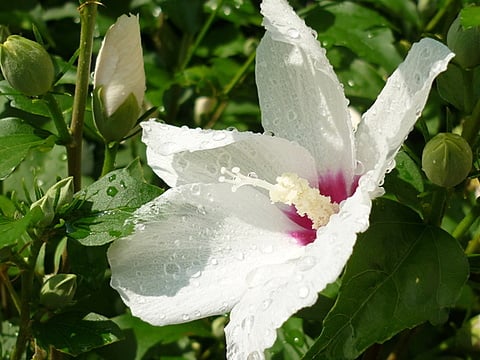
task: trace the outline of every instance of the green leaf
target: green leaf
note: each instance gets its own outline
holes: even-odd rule
[[[318,31],[319,35],[318,37],[324,47],[329,48],[333,45],[338,46],[344,46],[350,49],[361,58],[367,61],[384,67],[388,72],[392,72],[397,66],[401,62],[401,58],[393,44],[394,38],[388,21],[377,12],[352,2],[345,1],[338,3],[330,3],[322,7],[319,6],[309,13],[305,19],[308,24]]]
[[[19,327],[7,321],[2,321],[0,331],[0,353],[1,359],[9,359],[12,352],[13,352],[18,334]]]
[[[418,196],[425,190],[424,188],[423,177],[418,165],[415,162],[406,152],[400,151],[395,158],[396,166],[392,173],[386,176],[384,186],[387,192],[391,194],[395,194],[396,198],[402,203],[420,211],[421,211],[421,203]]]
[[[45,323],[34,323],[34,327],[35,336],[40,345],[45,349],[52,345],[59,351],[73,356],[77,356],[92,349],[104,346],[123,339],[123,334],[119,327],[112,321],[102,315],[91,313],[86,315],[79,313],[64,313],[54,317]]]
[[[48,148],[52,147],[54,138],[45,134],[40,134],[34,128],[27,124],[23,120],[16,118],[5,118],[0,120],[0,180],[5,179],[25,157],[31,148],[43,146],[43,147]]]
[[[66,220],[66,224],[68,236],[77,240],[84,246],[97,246],[105,244],[129,233],[131,229],[125,228],[124,222],[136,208],[160,195],[163,191],[157,187],[144,183],[140,161],[136,160],[124,169],[113,171],[86,188],[76,196],[78,200],[84,202],[77,214]]]
[[[132,329],[136,346],[136,351],[135,360],[141,360],[147,351],[152,347],[158,344],[166,344],[174,342],[188,335],[188,336],[211,337],[211,332],[207,322],[200,320],[182,324],[171,325],[159,327],[157,326],[153,326],[129,314],[124,314],[112,319],[122,330]]]
[[[27,212],[27,214],[20,219],[14,220],[1,216],[0,217],[0,249],[4,247],[14,245],[18,243],[23,237],[25,233],[31,224],[36,222],[44,216],[42,212],[39,208],[35,208],[31,211]]]
[[[445,320],[448,308],[454,305],[468,276],[468,264],[462,249],[455,239],[439,228],[423,224],[417,215],[411,210],[397,203],[385,199],[381,199],[376,202],[371,215],[371,225],[367,232],[359,236],[352,256],[347,264],[340,291],[335,305],[325,319],[323,331],[304,359],[354,359],[372,344],[384,342],[399,332],[427,321],[438,323]]]

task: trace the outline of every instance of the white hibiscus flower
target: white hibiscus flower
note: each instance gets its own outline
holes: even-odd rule
[[[134,217],[135,231],[128,237],[117,241],[110,247],[108,255],[112,270],[112,284],[135,316],[156,325],[179,323],[231,311],[229,324],[225,327],[228,359],[264,359],[264,350],[274,344],[277,328],[299,309],[315,303],[318,292],[337,279],[350,255],[358,233],[367,230],[372,199],[382,193],[381,185],[386,171],[394,167],[394,157],[424,107],[433,80],[447,65],[453,54],[443,45],[431,39],[425,39],[414,45],[406,59],[390,78],[374,105],[363,117],[358,129],[354,134],[343,89],[314,34],[294,12],[285,0],[264,0],[262,4],[266,33],[257,50],[256,76],[265,134],[180,128],[150,121],[143,125],[149,165],[172,188],[156,199],[137,210]]]

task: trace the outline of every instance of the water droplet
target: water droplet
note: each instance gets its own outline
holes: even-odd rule
[[[164,270],[166,274],[175,274],[179,272],[180,271],[180,267],[178,264],[172,263],[166,263],[168,264],[164,264]]]
[[[166,317],[166,315],[164,314],[160,314],[159,316],[160,320],[164,320]]]
[[[263,134],[267,136],[274,136],[274,132],[270,130],[266,130]]]
[[[238,131],[236,127],[232,126],[228,127],[227,126],[226,130],[231,132],[235,132]]]
[[[200,185],[198,184],[192,184],[191,187],[191,193],[194,195],[200,195],[201,191],[200,189]]]
[[[415,72],[414,77],[414,82],[418,85],[420,85],[422,81],[422,78],[420,74],[421,73]]]
[[[316,262],[315,258],[314,258],[311,256],[306,256],[300,261],[298,266],[299,270],[304,271],[310,270],[315,264]]]
[[[218,141],[222,140],[226,138],[226,134],[224,132],[218,131],[219,132],[215,132],[212,138],[214,139],[212,140]]]
[[[124,181],[122,179],[120,182],[120,187],[124,189],[126,188],[126,185]]]
[[[194,312],[194,316],[198,318],[201,317],[201,312],[197,310],[197,311]]]
[[[287,114],[288,119],[291,121],[292,121],[296,120],[298,116],[296,112],[293,110],[289,110]]]
[[[240,260],[241,261],[245,259],[245,254],[242,252],[240,252],[235,255],[236,259]]]
[[[118,193],[118,189],[116,187],[112,186],[111,186],[109,187],[108,187],[106,191],[107,195],[113,197]]]
[[[303,299],[307,297],[309,295],[310,291],[308,287],[304,286],[303,286],[299,288],[298,292],[298,296]]]
[[[135,230],[138,231],[143,231],[145,229],[145,225],[140,223],[141,224],[136,224],[135,226]]]
[[[258,176],[255,172],[250,172],[246,175],[251,178],[256,178],[254,179],[258,178]]]
[[[354,175],[362,175],[365,171],[365,167],[363,163],[357,159],[356,164],[354,171]]]
[[[354,87],[356,84],[354,80],[351,79],[347,81],[348,86],[350,87]]]
[[[108,181],[111,182],[115,180],[116,178],[116,174],[113,174],[108,177]]]
[[[296,39],[300,38],[300,33],[297,29],[293,28],[291,28],[287,30],[287,35],[293,39]]]
[[[210,261],[211,265],[218,265],[218,260],[214,258],[213,257]]]
[[[263,301],[262,304],[262,308],[265,310],[271,305],[272,301],[271,299],[267,299]]]
[[[255,351],[251,353],[247,356],[247,360],[258,360],[262,359],[262,358],[258,351]]]
[[[184,314],[183,313],[182,318],[184,321],[188,321],[190,318],[191,317],[187,314]]]
[[[241,328],[246,331],[250,331],[252,329],[254,322],[254,316],[252,315],[242,320],[241,324]]]
[[[317,39],[318,35],[317,31],[316,31],[312,29],[311,28],[311,33],[314,38]]]
[[[202,273],[201,271],[198,271],[191,275],[192,278],[198,278],[200,277]]]

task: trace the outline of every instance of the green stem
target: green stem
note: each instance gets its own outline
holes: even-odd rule
[[[2,281],[7,289],[10,296],[15,307],[19,314],[21,312],[20,299],[17,294],[17,293],[13,287],[9,277],[7,273],[8,269],[6,267],[0,270],[0,276]]]
[[[426,32],[432,32],[433,30],[442,19],[445,14],[452,3],[454,3],[454,0],[447,0],[444,5],[435,15],[430,21],[427,25],[424,30]]]
[[[97,2],[87,0],[80,5],[79,9],[81,24],[79,54],[75,92],[72,113],[72,119],[70,129],[73,138],[67,149],[69,173],[74,179],[74,192],[81,190],[81,165],[82,143],[85,110],[88,96],[88,90],[90,75],[93,39],[97,9]]]
[[[433,191],[432,197],[432,201],[430,207],[429,212],[426,216],[425,221],[429,224],[431,224],[436,226],[440,226],[444,215],[445,210],[445,206],[447,198],[447,190],[442,188]]]
[[[61,109],[55,97],[50,93],[46,93],[43,98],[47,105],[52,119],[57,129],[61,144],[68,144],[72,141],[72,137],[65,122]]]
[[[480,98],[475,105],[472,112],[470,116],[466,118],[463,129],[462,133],[462,137],[472,146],[473,146],[479,133],[480,129]]]
[[[477,203],[472,207],[470,211],[460,222],[453,231],[452,234],[453,237],[458,240],[467,232],[473,223],[477,220],[480,215],[480,203]]]
[[[23,270],[21,277],[20,311],[20,318],[19,329],[14,350],[11,355],[10,360],[18,360],[22,359],[27,346],[27,344],[31,336],[30,308],[32,297],[35,265],[41,247],[41,243],[40,239],[33,235],[33,242],[30,254],[27,261],[28,267]]]
[[[105,148],[104,161],[102,171],[102,176],[106,175],[106,174],[115,169],[115,160],[118,150],[119,146],[119,142],[113,142],[109,144],[105,144]]]
[[[249,56],[245,62],[232,79],[224,88],[222,92],[221,96],[226,98],[229,94],[241,80],[242,80],[255,58],[256,53],[252,52]],[[218,120],[225,109],[228,103],[226,100],[222,100],[216,108],[211,117],[209,122],[205,126],[205,128],[212,128]]]
[[[221,8],[223,4],[224,0],[218,0],[216,7],[212,12],[197,36],[194,43],[189,49],[185,57],[182,62],[180,67],[180,71],[184,70],[190,61],[198,47],[203,40],[218,12]]]

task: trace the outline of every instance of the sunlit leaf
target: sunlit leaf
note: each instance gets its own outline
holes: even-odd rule
[[[423,224],[415,213],[397,203],[387,200],[379,200],[373,208],[371,219],[372,223],[368,231],[359,237],[352,256],[348,262],[337,302],[325,319],[322,333],[304,359],[354,359],[374,343],[382,343],[404,329],[408,329],[427,321],[437,324],[443,322],[446,318],[448,308],[454,305],[467,278],[468,266],[464,253],[455,239],[441,229]]]
[[[50,148],[53,144],[53,137],[49,137],[47,133],[40,133],[22,120],[17,118],[5,118],[0,120],[0,180],[5,179],[25,157],[31,148],[39,147]]]

